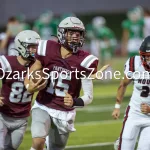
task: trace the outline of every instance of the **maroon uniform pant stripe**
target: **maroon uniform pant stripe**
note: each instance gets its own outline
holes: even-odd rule
[[[130,106],[128,106],[126,111],[126,115],[124,119],[123,124],[122,130],[120,136],[119,146],[118,150],[121,150],[122,138],[123,133],[126,121],[127,121],[128,115],[130,108]]]

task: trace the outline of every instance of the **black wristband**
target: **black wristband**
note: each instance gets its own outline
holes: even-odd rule
[[[82,98],[74,98],[73,101],[74,101],[73,106],[84,106],[84,100],[83,102]]]

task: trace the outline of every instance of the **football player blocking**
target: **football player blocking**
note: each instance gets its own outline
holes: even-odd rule
[[[137,139],[139,136],[138,146],[137,150],[149,150],[150,148],[150,115],[149,117],[150,109],[150,80],[149,76],[150,66],[150,36],[149,36],[144,39],[144,40],[141,45],[139,50],[140,56],[136,56],[129,58],[125,65],[125,69],[124,74],[125,72],[124,80],[122,80],[118,89],[116,100],[115,108],[112,114],[112,116],[117,120],[120,115],[120,105],[122,101],[124,94],[129,83],[133,81],[134,85],[134,87],[132,95],[128,106],[125,113],[122,130],[120,134],[120,138],[116,141],[114,146],[115,150],[134,150]]]
[[[46,87],[37,94],[36,100],[32,108],[32,118],[31,131],[33,140],[31,150],[43,150],[44,145],[46,136],[50,135],[49,138],[48,149],[53,150],[64,150],[70,133],[75,131],[74,124],[76,112],[74,108],[77,107],[82,107],[89,104],[93,98],[93,84],[91,79],[82,80],[84,95],[79,97],[81,86],[81,79],[76,79],[75,73],[72,73],[71,76],[67,76],[67,78],[63,79],[59,76],[55,81],[51,75]],[[36,61],[30,69],[30,71],[40,70],[45,67],[49,69],[49,73],[55,71],[56,71],[60,74],[64,71],[71,72],[77,69],[78,71],[78,77],[82,77],[81,76],[80,72],[84,70],[87,75],[91,72],[90,68],[94,68],[94,74],[97,70],[98,59],[94,56],[80,49],[83,45],[85,32],[85,28],[82,22],[78,18],[74,17],[67,17],[59,24],[57,36],[59,42],[52,41],[50,40],[40,41],[36,57]],[[32,93],[36,89],[32,87],[31,81],[26,77],[25,82],[28,92]]]
[[[38,40],[40,40],[40,36],[35,32],[30,30],[20,32],[16,37],[15,40],[15,48],[18,52],[20,56],[0,56],[0,75],[2,78],[2,86],[0,98],[0,150],[17,150],[22,141],[27,125],[27,120],[30,113],[31,103],[32,98],[33,94],[29,93],[26,89],[24,85],[24,77],[26,76],[26,72],[22,77],[22,72],[25,72],[27,69],[34,61],[34,56],[38,46]],[[19,74],[19,77],[15,78],[14,77],[16,70]],[[9,76],[9,78],[13,78],[11,79],[7,79],[9,72],[11,72]]]

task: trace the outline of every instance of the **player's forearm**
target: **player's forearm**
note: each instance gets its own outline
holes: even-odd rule
[[[84,106],[85,106],[91,103],[93,99],[93,95],[91,95],[87,93],[88,94],[83,94],[85,95],[81,96],[82,101],[83,99]]]
[[[82,79],[82,86],[83,92],[83,96],[81,96],[82,101],[83,99],[84,105],[84,106],[90,104],[92,102],[93,98],[93,83],[91,79]]]
[[[24,80],[24,84],[26,87],[29,83],[29,79],[27,74]]]
[[[28,71],[24,81],[24,84],[27,90],[29,87],[29,83],[30,81],[29,76],[31,72],[31,70],[29,70],[29,73]]]
[[[24,83],[27,89],[30,87],[30,82],[31,78],[34,78],[34,75],[32,73],[38,70],[41,70],[42,69],[42,65],[41,65],[40,61],[36,60],[35,62],[31,67],[25,78]]]
[[[119,104],[121,104],[125,93],[126,91],[127,85],[121,84],[120,85],[118,88],[116,99],[116,103]]]
[[[24,84],[26,88],[29,93],[34,93],[35,91],[34,92],[29,82],[31,81],[29,79],[26,75],[24,82]]]
[[[83,95],[80,97],[72,100],[75,102],[73,103],[73,107],[83,107],[91,103],[93,99],[93,84],[92,79],[82,79],[81,81],[82,83]]]
[[[126,91],[127,86],[131,83],[132,80],[125,77],[127,76],[125,75],[123,80],[121,82],[119,87],[118,88],[116,99],[116,102],[117,104],[121,104],[122,101],[125,93]]]

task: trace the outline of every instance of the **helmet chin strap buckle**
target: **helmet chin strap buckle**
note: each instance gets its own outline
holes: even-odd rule
[[[69,42],[71,43],[67,45],[72,49],[73,53],[77,53],[77,52],[79,48],[80,46],[81,48],[80,43],[73,42]]]

